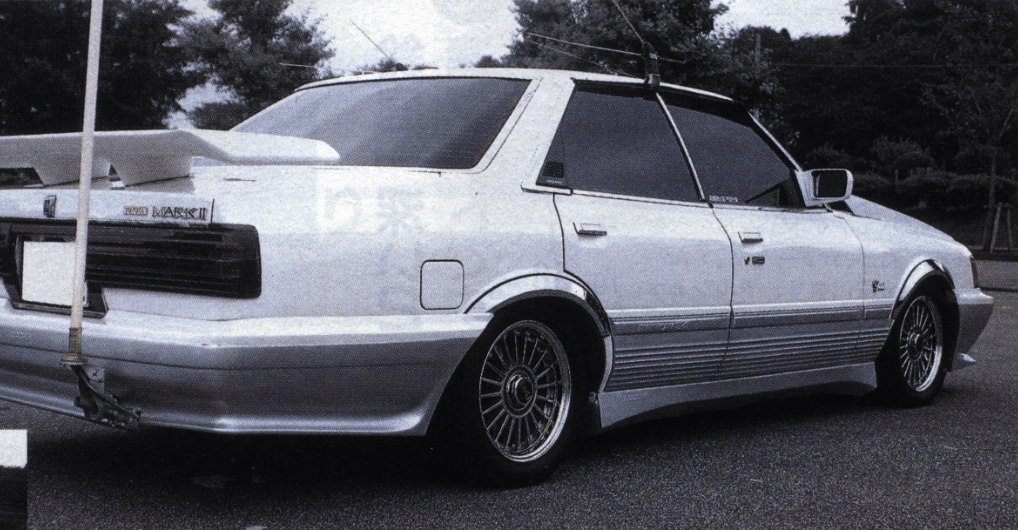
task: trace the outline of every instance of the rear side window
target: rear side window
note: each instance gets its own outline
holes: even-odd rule
[[[234,131],[286,135],[321,140],[331,145],[340,155],[340,165],[373,166],[421,167],[441,169],[468,169],[478,163],[503,127],[527,88],[529,81],[485,78],[449,78],[445,79],[409,79],[352,83],[325,86],[301,91],[277,103],[236,127]]]
[[[626,91],[578,87],[570,101],[546,160],[539,183],[589,191],[671,200],[698,201],[695,186],[674,132],[656,98],[646,96],[643,90]]]
[[[728,102],[718,102],[667,94],[665,102],[681,134],[707,198],[712,202],[784,207],[794,205],[797,194],[792,177],[792,169],[758,130],[744,109]]]

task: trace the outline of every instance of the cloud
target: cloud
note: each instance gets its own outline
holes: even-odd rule
[[[352,24],[355,23],[388,54],[398,61],[414,65],[426,65],[440,67],[452,67],[474,62],[484,55],[502,56],[516,32],[516,22],[510,9],[512,0],[403,0],[397,3],[382,3],[375,0],[352,0],[340,3],[320,0],[296,0],[290,10],[298,13],[307,11],[310,19],[321,19],[320,28],[333,40],[332,45],[337,53],[331,64],[337,69],[351,69],[380,62],[385,56]]]
[[[728,12],[718,20],[718,24],[730,24],[736,29],[747,25],[760,26],[769,26],[777,30],[786,28],[794,38],[807,34],[822,35],[831,35],[844,34],[848,29],[842,17],[850,14],[845,0],[727,0],[724,2],[729,8]]]

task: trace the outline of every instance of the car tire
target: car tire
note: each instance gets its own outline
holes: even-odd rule
[[[544,480],[555,470],[569,449],[575,437],[577,421],[578,372],[571,362],[564,343],[549,325],[537,320],[521,319],[500,322],[497,318],[470,351],[452,381],[450,400],[443,423],[446,427],[440,443],[455,467],[483,483],[498,487],[520,487]]]
[[[893,324],[887,341],[877,360],[878,393],[885,402],[896,406],[913,407],[925,405],[931,402],[939,392],[945,379],[949,351],[946,344],[943,314],[944,301],[942,296],[931,290],[917,290],[906,299],[901,315]]]

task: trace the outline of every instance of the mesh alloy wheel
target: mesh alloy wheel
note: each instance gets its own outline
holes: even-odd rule
[[[571,378],[568,359],[564,347],[552,330],[543,324],[533,321],[521,321],[508,326],[493,342],[483,360],[478,386],[478,404],[485,431],[493,447],[504,457],[515,462],[528,462],[540,458],[554,445],[562,433],[569,409]]]
[[[922,392],[928,389],[937,378],[943,358],[943,329],[939,311],[934,301],[927,296],[919,296],[911,302],[902,320],[898,341],[898,349],[899,367],[905,383],[915,392]]]

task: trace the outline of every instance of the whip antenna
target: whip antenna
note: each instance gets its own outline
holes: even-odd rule
[[[611,0],[633,32],[642,44],[642,53],[641,58],[643,65],[645,81],[646,85],[653,90],[657,90],[660,84],[660,74],[658,60],[658,56],[653,46],[643,38],[626,15],[617,0]]]
[[[350,22],[358,31],[364,35],[367,40],[387,58],[390,62],[394,63],[398,62],[393,59],[391,55],[389,54],[382,48],[361,28],[351,19]]]

